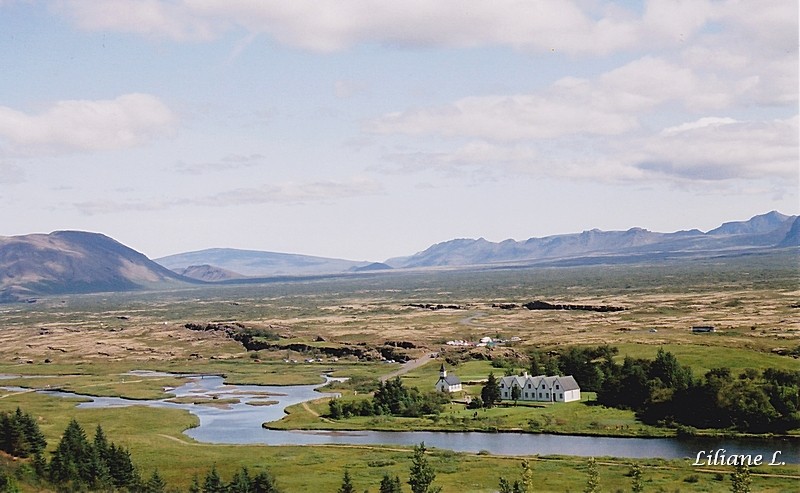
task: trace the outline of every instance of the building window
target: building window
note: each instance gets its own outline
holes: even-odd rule
[[[539,397],[541,400],[542,396],[542,394],[540,391],[539,393]]]
[[[559,393],[559,399],[563,399],[563,394]]]
[[[560,388],[558,384],[556,384],[555,387],[557,390]]]

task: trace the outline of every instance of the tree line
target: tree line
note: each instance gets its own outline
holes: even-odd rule
[[[535,352],[530,355],[530,371],[531,375],[548,374],[572,375],[580,385],[582,391],[596,392],[598,402],[609,407],[634,410],[642,421],[650,424],[675,425],[681,429],[702,428],[728,429],[751,433],[783,433],[800,427],[800,372],[768,368],[764,370],[747,369],[735,376],[728,367],[714,368],[698,377],[693,374],[691,367],[680,364],[672,353],[659,348],[654,360],[627,357],[620,363],[614,361],[619,352],[616,347],[603,345],[589,348],[572,347],[560,353],[546,352]],[[481,395],[483,406],[490,407],[499,401],[499,390],[485,388],[495,381],[491,375]],[[503,361],[501,367],[505,368],[507,374],[514,374],[514,362]]]
[[[425,415],[440,413],[449,400],[446,394],[434,391],[422,392],[415,387],[405,387],[400,378],[396,377],[385,382],[381,382],[370,399],[352,400],[332,399],[329,403],[329,411],[328,416],[333,419],[339,419],[354,416],[370,416],[387,415],[409,417],[419,417]]]
[[[108,440],[101,426],[97,425],[93,439],[89,439],[83,427],[74,419],[69,422],[49,462],[44,457],[47,442],[34,417],[18,408],[12,413],[0,412],[0,450],[13,457],[29,459],[34,481],[39,486],[48,485],[58,491],[74,492],[85,491],[123,491],[139,493],[164,493],[171,490],[156,469],[146,480],[142,478],[138,469],[133,462],[129,450]],[[230,482],[223,481],[213,466],[201,484],[196,475],[188,491],[192,493],[281,493],[274,478],[266,470],[252,476],[245,467],[235,473]],[[16,493],[20,491],[15,478],[0,469],[0,493]]]

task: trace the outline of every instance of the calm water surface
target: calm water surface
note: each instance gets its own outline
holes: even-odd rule
[[[322,394],[315,390],[321,385],[279,386],[226,385],[220,376],[192,376],[186,384],[169,391],[179,397],[239,399],[239,403],[221,407],[217,406],[171,403],[164,400],[139,401],[117,398],[94,397],[56,391],[40,391],[47,394],[66,397],[84,397],[92,401],[79,404],[79,408],[90,408],[140,405],[184,409],[199,417],[199,426],[185,431],[186,435],[200,442],[229,444],[303,445],[324,444],[396,445],[415,445],[424,441],[426,446],[475,453],[482,451],[503,455],[539,455],[609,456],[629,458],[695,458],[700,451],[712,452],[724,448],[727,454],[762,455],[767,463],[776,451],[780,451],[779,460],[791,464],[800,464],[800,441],[779,440],[644,438],[619,438],[517,433],[449,432],[311,431],[283,431],[262,429],[262,423],[281,419],[287,406],[334,394]],[[272,400],[279,403],[267,406],[254,406],[246,403],[254,401]],[[137,372],[137,376],[160,376],[165,374]]]

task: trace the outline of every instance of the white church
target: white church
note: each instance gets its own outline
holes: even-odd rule
[[[499,384],[502,400],[513,400],[512,388],[519,388],[519,401],[547,402],[568,402],[580,400],[580,387],[572,376],[531,376],[526,373],[521,376],[506,376],[501,378]]]
[[[457,392],[462,390],[462,385],[460,380],[457,376],[453,375],[448,375],[443,363],[440,368],[440,376],[438,380],[435,385],[436,390],[442,392]]]

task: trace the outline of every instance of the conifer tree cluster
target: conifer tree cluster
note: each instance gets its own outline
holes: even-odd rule
[[[196,475],[189,489],[189,493],[282,493],[274,478],[270,473],[263,471],[253,476],[245,466],[235,473],[230,482],[226,483],[221,477],[216,469],[216,465],[213,465],[201,483]]]
[[[27,413],[23,413],[19,406],[14,413],[0,413],[0,450],[16,457],[25,458],[40,455],[43,453],[46,447],[46,441],[34,417]]]
[[[68,425],[53,455],[48,468],[48,476],[50,481],[56,484],[73,484],[78,488],[85,487],[96,489],[132,487],[139,483],[139,477],[128,450],[108,441],[100,425],[97,426],[93,441],[89,441],[84,430],[74,418]]]

